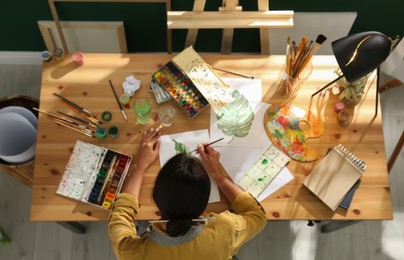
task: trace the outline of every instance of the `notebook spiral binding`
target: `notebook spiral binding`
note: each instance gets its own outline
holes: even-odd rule
[[[348,159],[348,161],[354,165],[356,167],[362,172],[366,169],[367,166],[366,163],[361,160],[349,151],[347,148],[340,144],[338,144],[334,149],[343,156]]]

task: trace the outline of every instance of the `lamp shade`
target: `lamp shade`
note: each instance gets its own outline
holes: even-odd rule
[[[379,32],[371,31],[369,32],[364,32],[351,35],[345,37],[332,42],[332,48],[337,61],[340,68],[347,81],[353,82],[367,75],[375,69],[389,56],[391,47],[391,42],[386,35]]]

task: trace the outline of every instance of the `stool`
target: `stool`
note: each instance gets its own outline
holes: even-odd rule
[[[4,171],[22,183],[29,187],[32,187],[34,167],[34,160],[25,163],[19,164],[14,164],[6,162],[0,158],[0,170]],[[6,97],[0,99],[0,109],[5,107],[12,106],[20,106],[25,108],[29,110],[34,113],[37,118],[39,113],[32,107],[39,108],[39,101],[32,97],[20,95],[15,95]]]

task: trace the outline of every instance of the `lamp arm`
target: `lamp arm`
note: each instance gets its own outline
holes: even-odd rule
[[[343,77],[345,76],[342,74],[341,75],[326,85],[317,91],[313,94],[312,93],[312,97],[319,93],[320,92],[334,83],[339,80]]]

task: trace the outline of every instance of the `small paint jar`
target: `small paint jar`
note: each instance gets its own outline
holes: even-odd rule
[[[117,126],[112,125],[112,127],[111,125],[108,129],[108,133],[112,138],[116,138],[119,134],[119,130]]]
[[[111,112],[107,111],[104,111],[101,116],[101,118],[105,121],[110,121],[112,119],[112,115]]]
[[[51,60],[51,53],[48,51],[46,50],[42,52],[41,57],[43,61],[47,62]]]
[[[121,95],[119,99],[120,103],[126,107],[129,108],[129,102],[130,96],[127,94],[125,93]]]
[[[84,61],[84,54],[81,52],[75,52],[72,57],[74,62],[78,65],[83,65]]]
[[[340,101],[336,103],[334,107],[334,111],[337,113],[338,113],[345,108],[345,104],[341,101]]]
[[[58,62],[62,61],[64,57],[64,53],[63,49],[59,48],[55,48],[53,51],[53,55],[55,58],[57,62]]]
[[[100,139],[105,139],[107,135],[107,132],[105,128],[101,126],[98,126],[95,131],[96,136]]]
[[[347,127],[350,123],[352,119],[352,116],[350,112],[345,109],[344,109],[340,111],[339,112],[337,115],[337,121],[339,126],[342,127]]]

